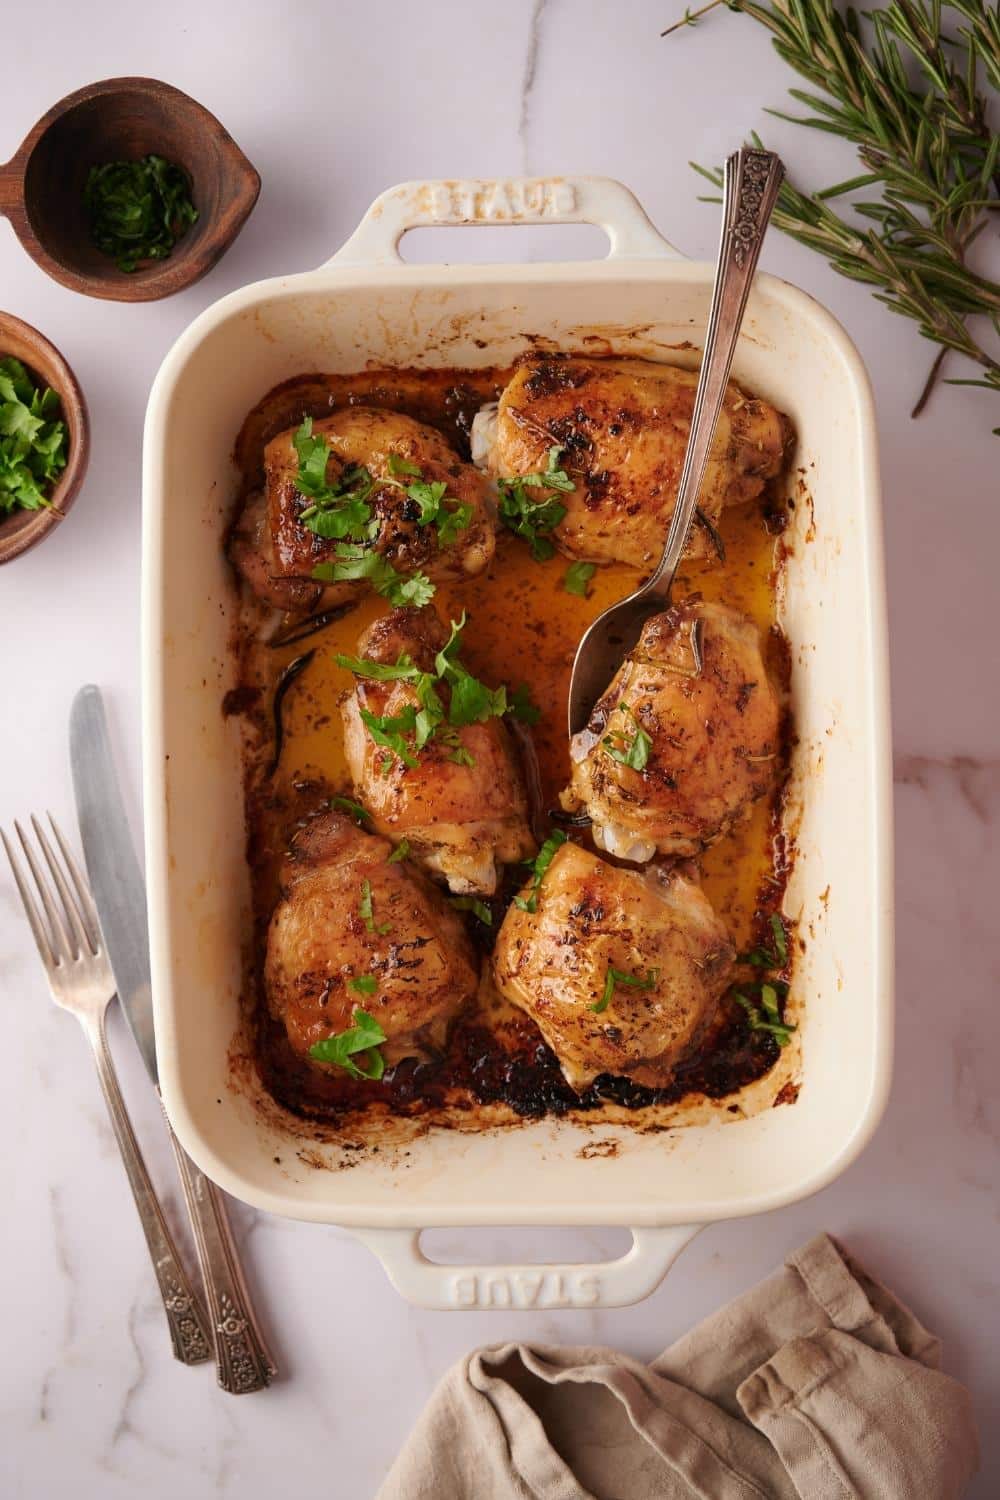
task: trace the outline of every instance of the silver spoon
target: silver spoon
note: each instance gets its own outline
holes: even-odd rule
[[[583,635],[575,657],[569,692],[568,720],[570,738],[585,729],[594,706],[637,641],[647,618],[667,608],[674,577],[688,538],[706,470],[749,291],[765,231],[785,173],[776,154],[743,147],[728,158],[725,166],[722,233],[705,343],[684,464],[664,551],[655,571],[639,589],[600,614]]]

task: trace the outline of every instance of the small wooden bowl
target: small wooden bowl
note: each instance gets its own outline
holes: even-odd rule
[[[85,400],[74,374],[60,353],[38,330],[9,314],[0,312],[0,358],[12,356],[20,360],[39,385],[51,387],[60,398],[62,419],[66,422],[68,437],[67,465],[49,497],[50,505],[37,511],[17,509],[0,519],[0,564],[10,561],[38,543],[61,523],[73,502],[85,476],[89,458],[89,421]]]
[[[206,273],[232,244],[255,204],[260,188],[259,174],[211,112],[178,89],[154,79],[126,77],[96,82],[61,99],[34,127],[10,162],[0,167],[0,212],[9,218],[24,248],[50,276],[75,291],[101,298],[129,302],[159,299],[187,287]],[[192,196],[199,218],[177,242],[169,257],[126,274],[91,242],[83,194],[90,167],[112,161],[138,159],[153,152],[184,168],[192,182]]]

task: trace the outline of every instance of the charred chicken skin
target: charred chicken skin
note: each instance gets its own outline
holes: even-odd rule
[[[494,979],[503,996],[529,1013],[557,1057],[565,1077],[579,1093],[601,1074],[625,1075],[646,1086],[665,1086],[710,1026],[733,971],[735,952],[726,930],[698,886],[677,871],[654,867],[641,872],[610,865],[571,842],[561,845],[540,882],[522,891],[523,907],[510,907],[500,930],[493,959]]]
[[[428,740],[409,764],[374,739],[362,713],[393,721],[420,706],[412,679],[380,681],[359,674],[342,703],[346,754],[356,794],[369,813],[375,830],[397,843],[406,838],[411,858],[442,879],[458,894],[493,895],[498,884],[498,865],[529,859],[536,847],[529,827],[526,787],[515,747],[502,717],[491,717]],[[400,608],[377,620],[358,640],[358,658],[377,664],[393,665],[404,659],[425,672],[434,672],[436,657],[448,640],[448,633],[434,609]],[[446,700],[451,690],[443,681],[435,689]]]
[[[385,1062],[392,1063],[426,1042],[440,1045],[450,1019],[474,996],[479,979],[475,956],[461,920],[432,883],[408,862],[388,863],[392,844],[362,831],[348,817],[326,813],[310,822],[295,839],[282,877],[280,899],[270,920],[263,977],[268,1007],[284,1025],[294,1052],[307,1057],[313,1045],[350,1027],[354,1010],[360,1005],[377,1020],[387,1038],[383,1048]],[[364,979],[363,993],[350,981]]]
[[[345,545],[373,553],[405,577],[421,570],[429,577],[470,576],[484,571],[492,557],[495,543],[493,509],[489,483],[480,471],[460,458],[440,432],[396,411],[360,407],[346,407],[312,423],[311,439],[323,439],[328,446],[325,484],[357,496],[366,488],[367,523],[338,537],[319,534],[306,523],[316,504],[297,487],[300,464],[295,428],[282,433],[267,444],[264,461],[265,488],[252,494],[234,528],[228,549],[233,562],[258,598],[284,610],[305,612],[333,605],[370,587],[364,579],[326,582],[312,577],[316,567],[337,562]],[[435,520],[428,520],[428,508],[407,492],[415,483],[429,497],[436,486],[446,486]]]
[[[473,425],[473,457],[502,480],[546,473],[550,450],[560,449],[560,464],[574,482],[574,489],[556,494],[542,486],[529,491],[532,501],[556,498],[566,510],[551,537],[569,557],[601,564],[618,561],[648,570],[661,554],[675,504],[691,421],[697,372],[641,360],[544,357],[524,362],[501,394],[498,404],[482,408]],[[695,558],[711,555],[722,508],[759,497],[767,480],[780,473],[791,430],[787,419],[767,402],[751,397],[730,381],[700,499],[701,524],[694,524],[686,555]]]
[[[562,800],[567,809],[588,813],[596,845],[621,858],[643,862],[655,855],[693,856],[719,838],[773,785],[779,763],[782,712],[779,698],[764,663],[759,632],[752,621],[734,609],[693,596],[647,621],[636,645],[595,707],[587,728],[571,743],[572,781]]]

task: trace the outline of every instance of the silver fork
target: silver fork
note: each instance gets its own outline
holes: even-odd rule
[[[125,1107],[106,1040],[105,1015],[116,986],[101,938],[99,921],[86,882],[64,838],[50,814],[49,821],[64,864],[60,862],[36,816],[30,820],[52,884],[46,878],[32,845],[19,823],[14,825],[41,904],[40,910],[11,843],[1,828],[0,834],[43,965],[54,1002],[77,1017],[90,1043],[100,1082],[147,1243],[163,1301],[175,1357],[186,1364],[196,1364],[213,1357],[204,1309],[183,1267],[144,1162]]]

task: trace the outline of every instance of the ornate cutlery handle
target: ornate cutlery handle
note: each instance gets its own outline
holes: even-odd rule
[[[685,548],[711,452],[748,296],[765,234],[785,172],[779,157],[764,150],[743,147],[727,159],[724,172],[722,237],[703,354],[694,403],[689,440],[663,556],[641,592],[668,599],[673,578]]]
[[[143,1229],[162,1297],[175,1357],[187,1365],[209,1360],[211,1351],[204,1311],[184,1269],[163,1215],[128,1116],[106,1041],[104,1020],[101,1014],[84,1026],[90,1041],[102,1090]]]
[[[221,1193],[188,1156],[176,1138],[168,1122],[168,1130],[176,1158],[185,1200],[195,1235],[200,1266],[207,1298],[215,1346],[218,1384],[232,1394],[249,1393],[269,1386],[277,1370],[257,1323],[238,1257]]]

